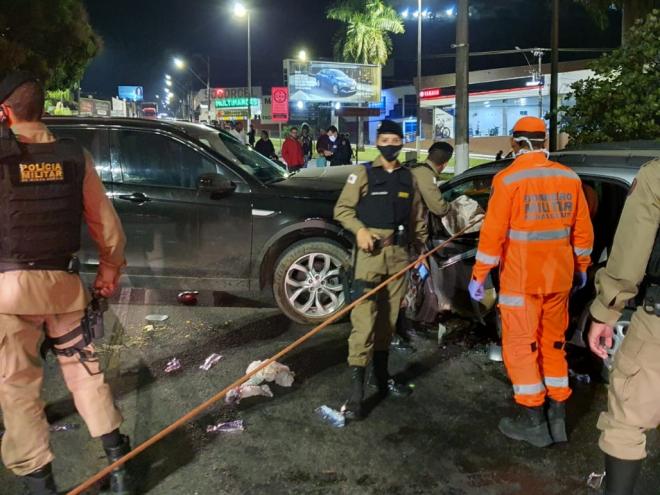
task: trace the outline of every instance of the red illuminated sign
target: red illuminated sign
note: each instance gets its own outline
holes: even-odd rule
[[[289,96],[288,87],[273,87],[272,90],[271,100],[272,108],[272,122],[288,122],[289,118]]]
[[[420,98],[423,99],[430,99],[437,98],[441,96],[441,89],[439,88],[427,88],[420,91]]]

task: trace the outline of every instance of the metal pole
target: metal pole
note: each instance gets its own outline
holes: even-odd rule
[[[469,49],[468,26],[468,0],[459,0],[457,8],[456,43],[456,97],[455,134],[455,153],[456,157],[455,174],[461,173],[469,169],[469,138],[468,134],[469,108]]]
[[[422,125],[421,118],[421,90],[422,82],[421,83],[422,72],[422,0],[418,0],[418,5],[417,18],[418,22],[417,37],[417,83],[416,87],[417,97],[417,122],[416,145],[416,159],[420,161],[421,143],[421,129]]]
[[[245,132],[249,132],[249,127],[251,120],[251,102],[252,94],[251,55],[251,32],[250,19],[251,15],[248,9],[247,16],[247,39],[248,61],[248,68],[247,72],[248,84],[248,100],[247,104],[248,114],[247,121],[248,128]]]
[[[210,57],[211,56],[207,55],[207,122],[209,122],[210,124],[211,118],[211,100],[210,77]]]
[[[550,151],[556,151],[558,146],[558,75],[559,53],[559,0],[553,0],[552,24],[551,43],[551,76],[550,99],[550,128],[549,145]]]

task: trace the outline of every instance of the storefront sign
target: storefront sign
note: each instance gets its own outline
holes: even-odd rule
[[[442,93],[440,88],[425,88],[420,91],[420,98],[423,100],[428,99],[432,99],[440,97]]]
[[[272,121],[286,123],[289,119],[289,92],[287,87],[273,87],[271,99],[272,101]]]
[[[247,108],[248,104],[248,97],[233,97],[229,98],[217,99],[215,101],[215,108]],[[260,98],[249,98],[250,106],[257,108],[260,104]]]

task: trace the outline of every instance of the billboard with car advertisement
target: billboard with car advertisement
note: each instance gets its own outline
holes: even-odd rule
[[[293,102],[299,101],[313,102],[367,103],[371,102],[378,103],[381,99],[381,67],[376,65],[369,65],[320,61],[303,62],[296,60],[285,60],[285,67],[288,77],[289,100]]]
[[[134,101],[136,102],[143,101],[144,95],[144,90],[142,86],[118,86],[118,94],[119,98],[130,101]]]

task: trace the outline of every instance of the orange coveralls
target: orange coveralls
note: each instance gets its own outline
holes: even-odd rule
[[[588,207],[579,177],[570,169],[558,163],[549,161],[543,152],[529,152],[520,156],[508,167],[494,177],[493,188],[480,238],[472,279],[483,283],[491,269],[500,264],[500,288],[499,305],[503,327],[503,356],[506,368],[513,385],[515,401],[523,406],[534,407],[544,404],[546,394],[558,402],[566,401],[571,394],[564,348],[568,317],[568,302],[575,271],[586,272],[589,265],[593,242],[593,230]]]

